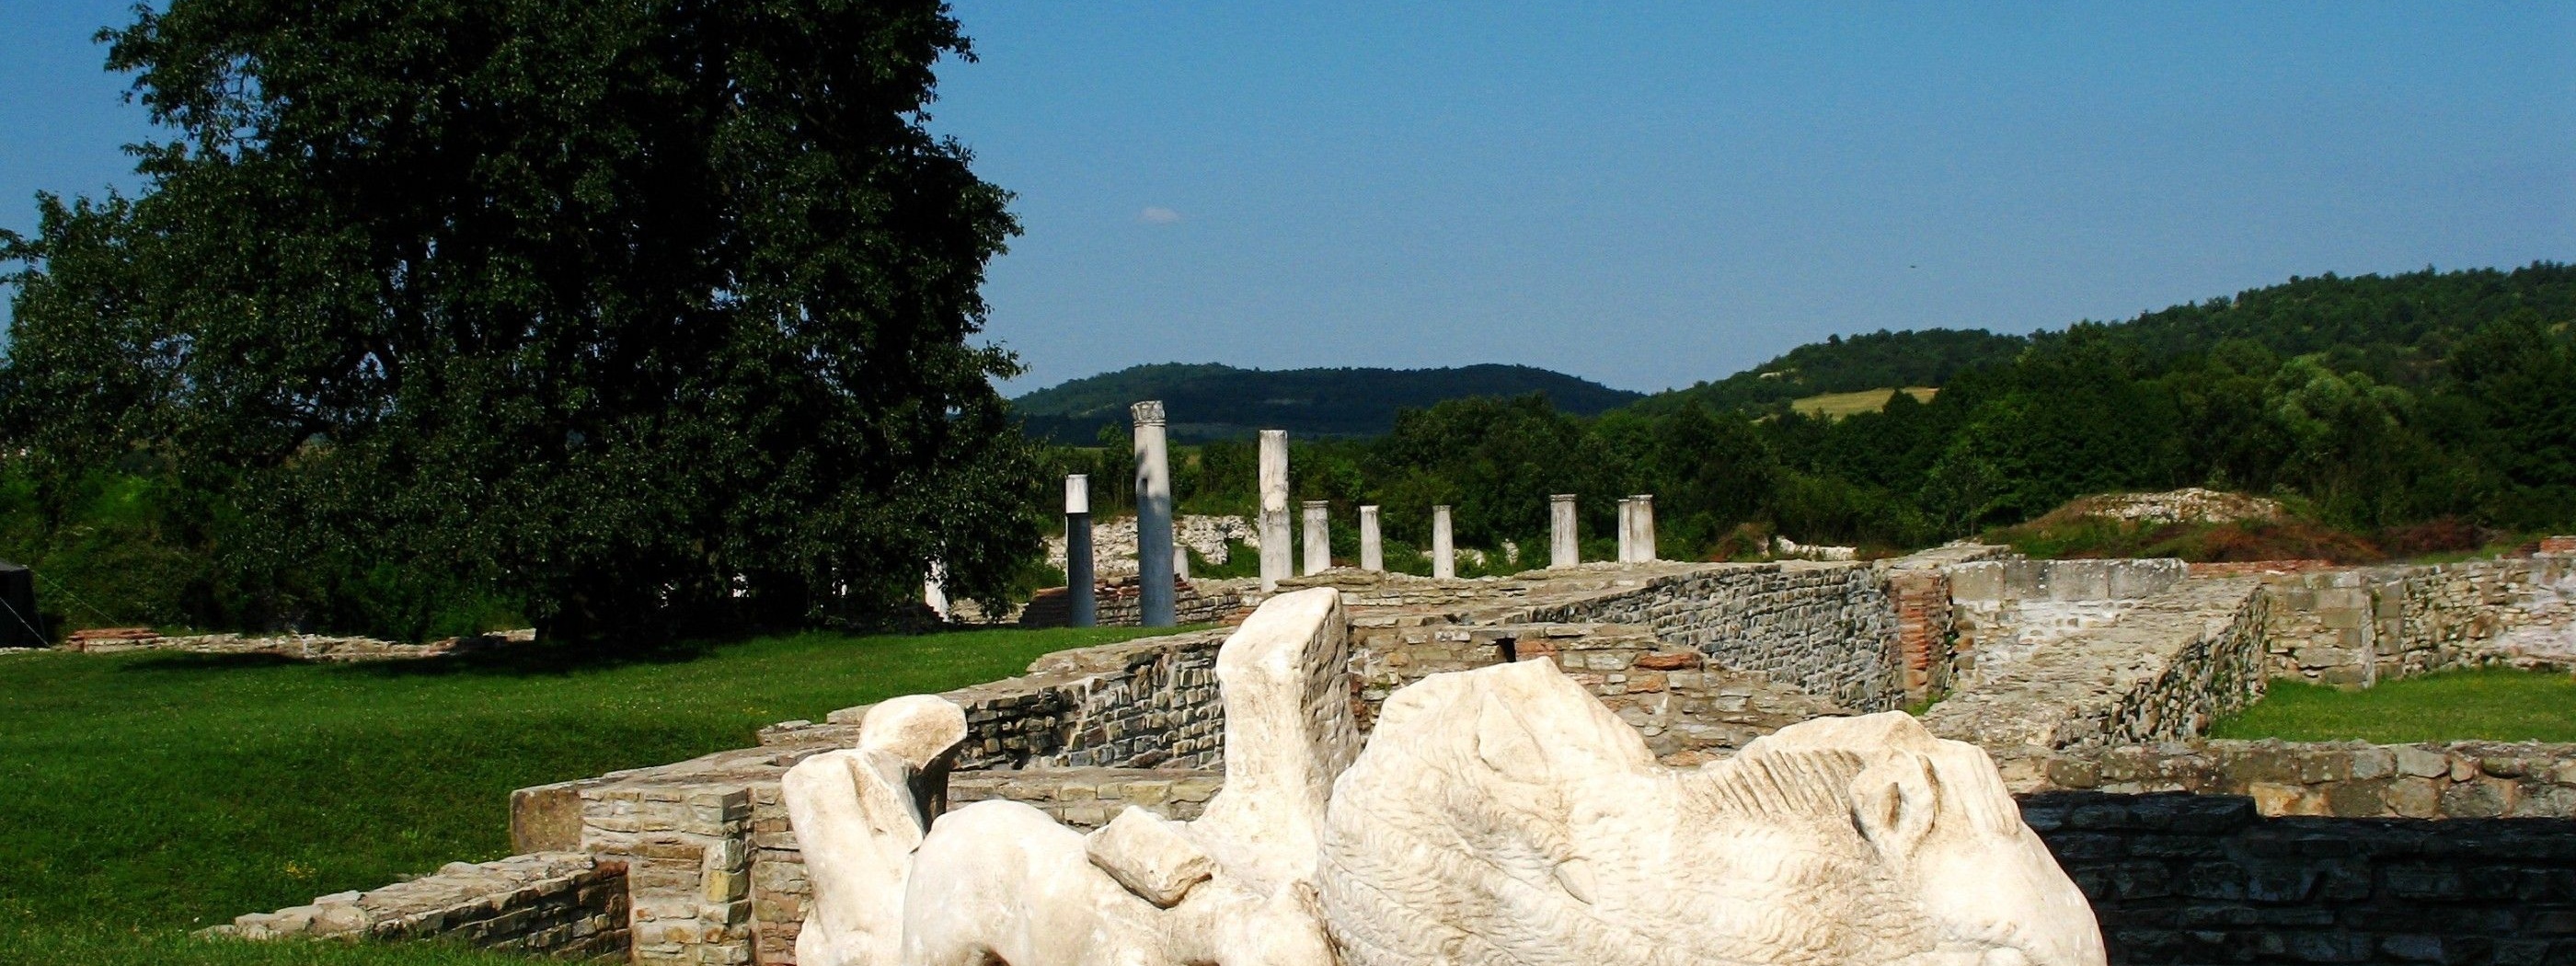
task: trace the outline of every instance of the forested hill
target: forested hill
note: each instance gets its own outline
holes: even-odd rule
[[[1723,379],[1655,395],[1640,406],[1657,412],[1692,403],[1730,409],[1776,403],[1820,394],[1909,386],[1941,386],[1957,373],[1972,366],[2007,362],[2030,343],[2026,338],[1978,330],[1930,329],[1898,332],[1881,331],[1802,345],[1779,357]]]
[[[2486,323],[2517,313],[2555,321],[2576,318],[2576,268],[2549,262],[2511,270],[2424,271],[2391,275],[2295,277],[2285,283],[2169,308],[2114,322],[2086,321],[2024,337],[1973,330],[1934,329],[1839,336],[1808,344],[1730,377],[1652,396],[1639,408],[1659,412],[1694,403],[1725,409],[1760,407],[1819,394],[1908,386],[1943,386],[1965,370],[2006,365],[2034,346],[2052,352],[2071,345],[2098,345],[2128,359],[2130,365],[2154,368],[2226,347],[2256,348],[2284,357],[2323,353],[2333,369],[2364,372],[2383,382],[2414,384],[2427,380],[2455,344]]]
[[[1426,407],[1447,399],[1544,393],[1555,407],[1569,414],[1592,415],[1637,401],[1643,395],[1614,389],[1583,379],[1533,367],[1487,364],[1424,370],[1329,368],[1265,371],[1214,364],[1159,364],[1138,366],[1068,382],[1019,397],[1011,402],[1032,436],[1078,445],[1092,443],[1103,426],[1125,423],[1130,402],[1158,398],[1166,403],[1173,438],[1185,442],[1248,437],[1258,428],[1283,428],[1296,437],[1353,437],[1383,434],[1392,428],[1397,410]]]

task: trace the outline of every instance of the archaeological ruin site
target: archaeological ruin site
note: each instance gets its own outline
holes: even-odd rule
[[[2463,666],[2576,666],[2576,545],[2556,539],[2532,557],[2393,567],[2023,559],[1998,546],[1956,543],[1894,559],[1694,563],[1655,560],[1650,496],[1623,504],[1620,561],[1574,560],[1571,512],[1560,512],[1554,565],[1498,579],[1386,573],[1367,525],[1363,568],[1314,557],[1290,574],[1285,446],[1264,446],[1262,518],[1183,521],[1179,540],[1256,545],[1263,579],[1197,582],[1168,572],[1175,536],[1154,433],[1139,432],[1141,520],[1093,525],[1079,479],[1069,488],[1070,572],[1090,577],[1043,620],[1229,624],[1048,655],[1021,676],[767,727],[754,747],[517,791],[510,800],[514,857],[236,919],[221,934],[422,939],[649,964],[1292,963],[1945,963],[2563,961],[2576,928],[2576,822],[2576,793],[2576,746],[2471,742],[2399,746],[2206,740],[2204,729],[2285,678],[2354,687]]]

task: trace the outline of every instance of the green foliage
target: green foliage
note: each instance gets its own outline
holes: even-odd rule
[[[1807,346],[1785,356],[1808,382],[1732,378],[1583,419],[1535,397],[1456,399],[1398,413],[1388,434],[1371,440],[1298,440],[1291,449],[1297,499],[1328,499],[1343,522],[1360,503],[1382,505],[1388,540],[1427,546],[1429,506],[1453,505],[1460,547],[1543,546],[1549,494],[1577,493],[1585,534],[1610,535],[1619,495],[1654,493],[1662,553],[1678,557],[1759,558],[1770,535],[1881,550],[1917,546],[2030,521],[2079,495],[2200,485],[2272,495],[2300,508],[2301,519],[2280,524],[2121,530],[2050,525],[1995,535],[2048,554],[2172,554],[2202,561],[2315,557],[2354,561],[2468,551],[2502,536],[2576,525],[2576,269],[2544,262],[2518,270],[2306,280],[2114,324],[2086,323],[2024,339],[1955,332],[1879,334]],[[1249,443],[1211,443],[1176,472],[1182,506],[1202,512],[1248,512],[1254,497]],[[1774,404],[1812,391],[1928,381],[1930,372],[1948,379],[1930,402],[1899,392],[1882,409],[1833,419]]]
[[[1443,400],[1479,396],[1510,397],[1542,392],[1566,412],[1588,416],[1639,400],[1640,395],[1534,367],[1489,364],[1425,370],[1334,368],[1265,371],[1210,364],[1159,364],[1139,366],[1076,380],[1023,395],[1010,403],[1034,436],[1071,444],[1091,440],[1103,427],[1128,422],[1128,406],[1138,400],[1163,399],[1173,420],[1168,429],[1175,442],[1248,441],[1259,428],[1287,429],[1297,439],[1374,436],[1391,430],[1398,409],[1425,407]]]
[[[1647,404],[1652,409],[1679,409],[1693,404],[1721,409],[1761,408],[1807,396],[1909,386],[1944,386],[1960,371],[2007,362],[2028,345],[2024,338],[1978,330],[1925,329],[1901,332],[1882,331],[1850,336],[1830,336],[1825,342],[1806,344],[1774,359],[1724,379],[1658,395]]]
[[[2240,739],[2277,738],[2292,741],[2364,741],[2387,744],[2465,740],[2576,742],[2576,679],[2565,674],[2499,669],[2472,669],[2382,682],[2367,690],[2347,691],[2295,681],[2273,681],[2266,697],[2239,713],[2212,724],[2211,737]]]
[[[865,619],[908,601],[928,560],[941,559],[959,596],[998,596],[1035,544],[1040,467],[989,381],[1015,370],[1005,352],[968,344],[983,319],[982,268],[1016,229],[1003,192],[972,175],[964,148],[923,128],[937,60],[969,51],[943,4],[796,0],[752,5],[495,0],[473,3],[176,0],[111,33],[110,68],[136,72],[138,97],[172,140],[138,147],[143,195],[69,204],[45,198],[38,237],[0,239],[0,258],[17,261],[14,337],[0,380],[0,444],[24,457],[40,503],[69,506],[92,473],[139,454],[196,513],[174,538],[246,602],[243,614],[183,605],[191,619],[290,621],[408,636],[436,627],[458,599],[518,601],[554,636],[659,634],[733,621],[779,624]]]
[[[534,646],[443,662],[340,666],[167,654],[32,654],[0,660],[0,772],[10,776],[11,794],[0,796],[0,962],[481,963],[488,960],[430,948],[323,959],[194,946],[181,932],[346,889],[367,889],[456,860],[484,860],[507,855],[507,793],[514,788],[677,760],[747,744],[761,725],[910,693],[930,693],[1017,673],[1041,653],[1143,636],[1133,629],[968,632],[866,639],[819,633],[617,655]]]

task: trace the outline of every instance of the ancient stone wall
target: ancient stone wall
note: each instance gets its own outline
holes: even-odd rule
[[[246,635],[237,633],[165,636],[148,628],[104,628],[71,632],[61,649],[100,654],[139,651],[163,651],[216,655],[253,655],[323,662],[362,662],[437,658],[532,642],[536,634],[531,628],[444,639],[415,644],[362,637],[303,634]]]
[[[1211,564],[1223,565],[1231,559],[1229,541],[1239,542],[1254,550],[1259,550],[1258,526],[1243,516],[1182,514],[1174,518],[1174,546],[1188,548]],[[1133,516],[1093,520],[1093,541],[1096,575],[1134,575],[1137,571],[1137,523]],[[1049,565],[1061,572],[1065,567],[1067,550],[1064,535],[1060,532],[1045,537]]]
[[[1067,767],[1156,767],[1211,768],[1220,763],[1222,718],[1214,667],[1226,631],[1206,631],[1061,652],[1040,658],[1025,675],[943,693],[966,711],[969,735],[959,769]],[[791,744],[832,739],[835,735],[790,728],[763,736],[764,743]],[[868,705],[833,711],[829,724],[855,729]]]
[[[2276,740],[2212,740],[2110,748],[2058,756],[2045,770],[2054,788],[2136,794],[2172,791],[2249,796],[2261,814],[2357,817],[2452,818],[2576,818],[2576,745],[2477,741],[2383,746],[2357,742],[2289,743]]]
[[[2275,602],[2267,630],[2270,673],[2276,676],[2343,686],[2367,686],[2383,678],[2398,678],[2454,667],[2494,664],[2531,668],[2576,669],[2576,555],[2544,554],[2532,557],[2420,566],[2364,568],[2267,577]]]
[[[1188,625],[1220,622],[1239,615],[1248,607],[1246,594],[1257,591],[1257,581],[1241,580],[1230,581],[1175,579],[1174,603],[1175,624]],[[1095,583],[1095,626],[1142,626],[1141,584],[1137,575],[1131,573]],[[1022,627],[1062,627],[1070,624],[1070,601],[1065,587],[1039,589],[1013,621]]]
[[[1393,692],[1433,674],[1483,667],[1511,659],[1550,659],[1644,737],[1650,750],[1668,764],[1691,765],[1733,750],[1790,724],[1816,717],[1848,715],[1850,711],[1761,675],[1718,667],[1699,653],[1669,645],[1640,627],[1598,624],[1503,624],[1459,625],[1426,622],[1417,614],[1356,617],[1352,620],[1354,712],[1364,729],[1372,727],[1381,704]]]
[[[2092,902],[2113,963],[2576,963],[2576,823],[2550,820],[2463,820],[2436,822],[2385,819],[2261,818],[2245,797],[2071,793],[2025,798],[2022,815]]]
[[[435,940],[486,949],[584,959],[620,953],[627,949],[627,870],[623,863],[576,852],[542,852],[482,863],[450,863],[433,874],[363,892],[346,892],[318,897],[309,904],[266,913],[248,914],[203,933],[253,939]]]
[[[2262,630],[2269,607],[2255,577],[2193,579],[2140,601],[2112,625],[2076,631],[1956,693],[1926,713],[1925,722],[1936,734],[1980,745],[2004,760],[2008,782],[2036,782],[2037,756],[2053,750],[2154,742],[2200,735],[2211,720],[2244,707],[2264,691]]]
[[[1643,626],[1663,641],[1697,651],[1725,669],[1763,673],[1768,679],[1861,711],[1889,710],[1904,704],[1902,661],[1898,652],[1896,614],[1881,573],[1869,564],[1787,562],[1758,564],[1706,564],[1658,573],[1628,586],[1563,603],[1537,604],[1513,618],[1519,622],[1600,623]]]
[[[2148,598],[2170,589],[2185,577],[2186,565],[2178,560],[2043,560],[2013,559],[1965,563],[1943,569],[1949,587],[1953,642],[1946,672],[1926,672],[1931,676],[1947,676],[1955,687],[1970,687],[2048,645],[2083,630],[2107,626]]]

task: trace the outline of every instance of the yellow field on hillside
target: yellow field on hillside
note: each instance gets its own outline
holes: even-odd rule
[[[1792,409],[1803,414],[1820,414],[1836,419],[1863,412],[1877,412],[1882,410],[1897,390],[1892,387],[1852,392],[1820,394],[1791,401]],[[1908,387],[1902,390],[1919,401],[1930,402],[1939,391],[1935,387]]]

